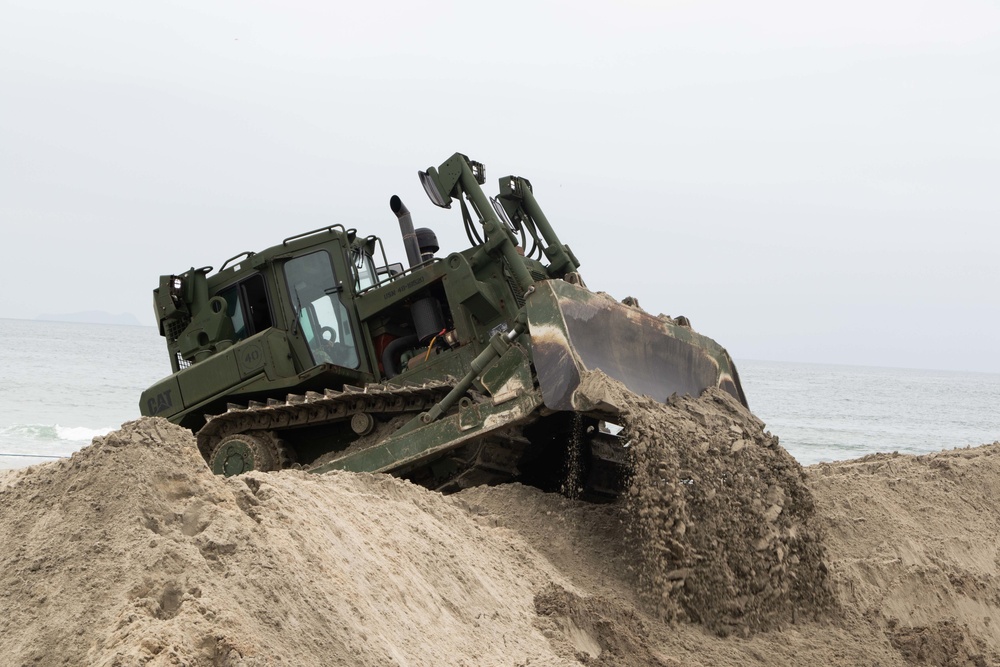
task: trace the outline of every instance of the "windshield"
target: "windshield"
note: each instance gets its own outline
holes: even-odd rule
[[[357,368],[360,363],[347,311],[339,298],[341,288],[337,284],[329,254],[322,250],[289,260],[284,269],[287,282],[300,327],[316,363],[329,363],[348,368]]]

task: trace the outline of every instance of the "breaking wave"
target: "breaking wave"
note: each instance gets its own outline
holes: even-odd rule
[[[95,437],[106,435],[117,428],[113,426],[95,429],[86,427],[64,427],[57,425],[54,427],[57,439],[78,442],[89,442]]]
[[[94,437],[107,435],[116,428],[112,426],[101,428],[78,427],[57,425],[21,424],[0,427],[0,436],[11,439],[81,442],[90,442]]]
[[[0,457],[30,457],[47,458],[68,456],[83,446],[90,444],[94,437],[106,435],[116,427],[96,428],[72,426],[31,424],[0,425]],[[5,462],[11,463],[13,459]]]

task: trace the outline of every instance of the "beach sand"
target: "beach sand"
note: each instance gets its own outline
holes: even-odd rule
[[[383,475],[286,471],[225,479],[209,474],[188,431],[157,418],[133,421],[65,460],[0,473],[0,652],[8,665],[581,665],[949,665],[1000,665],[1000,591],[997,536],[1000,525],[1000,443],[916,457],[886,454],[801,469],[756,419],[717,394],[634,410],[630,428],[642,445],[634,491],[615,504],[589,504],[519,485],[475,488],[447,497]]]

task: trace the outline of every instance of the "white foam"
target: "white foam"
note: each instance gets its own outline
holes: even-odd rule
[[[115,429],[115,427],[100,428],[96,429],[85,427],[64,427],[57,424],[55,427],[57,438],[61,440],[65,440],[77,442],[89,442],[95,437],[106,435]]]

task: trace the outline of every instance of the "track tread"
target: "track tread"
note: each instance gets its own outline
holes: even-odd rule
[[[345,385],[343,392],[327,388],[322,393],[310,391],[305,394],[289,394],[284,401],[269,398],[266,403],[251,401],[245,406],[233,403],[227,404],[226,412],[216,415],[205,415],[206,424],[197,433],[199,451],[207,457],[218,442],[231,435],[253,431],[270,431],[344,420],[360,412],[417,412],[428,409],[446,395],[454,385],[444,382],[429,382],[410,386],[382,384],[370,384],[363,388]]]

